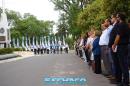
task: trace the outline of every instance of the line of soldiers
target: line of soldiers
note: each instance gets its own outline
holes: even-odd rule
[[[47,53],[47,54],[51,53],[55,54],[59,54],[60,53],[61,55],[64,49],[65,53],[68,53],[68,45],[62,46],[45,46],[47,47],[43,46],[35,46],[35,45],[31,47],[31,51],[34,52],[35,56],[36,54],[40,55],[38,54],[43,54]]]

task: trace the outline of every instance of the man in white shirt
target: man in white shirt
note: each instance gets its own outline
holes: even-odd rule
[[[102,58],[104,65],[105,69],[104,73],[105,71],[105,75],[109,75],[108,76],[112,74],[111,65],[110,55],[109,51],[109,47],[108,46],[110,33],[113,27],[111,24],[111,20],[107,19],[106,19],[104,23],[102,25],[102,29],[103,29],[99,42],[100,47],[101,45],[101,60]]]

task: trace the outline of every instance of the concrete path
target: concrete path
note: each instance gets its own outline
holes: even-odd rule
[[[86,63],[85,63],[78,57],[72,52],[68,54],[48,54],[40,56],[35,56],[18,60],[9,62],[6,62],[0,63],[0,86],[46,86],[43,82],[43,77],[46,76],[67,76],[71,77],[76,76],[85,76],[87,79],[87,84],[84,86],[114,86],[116,85],[109,84],[109,80],[102,75],[99,75],[92,73],[91,69],[89,69],[89,68]],[[80,86],[78,85],[54,85],[57,86]],[[51,86],[53,86],[52,84]]]

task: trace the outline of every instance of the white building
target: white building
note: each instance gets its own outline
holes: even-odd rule
[[[4,4],[4,0],[2,0],[2,12],[0,18],[0,48],[2,48],[9,47],[10,43],[10,33],[8,25],[7,16],[5,12]]]

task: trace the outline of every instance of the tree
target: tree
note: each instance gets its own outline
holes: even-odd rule
[[[11,26],[15,26],[17,22],[19,22],[21,18],[22,18],[20,13],[18,12],[14,12],[16,11],[6,9],[7,18],[10,26],[11,23]]]
[[[8,19],[11,24],[12,27],[10,28],[11,30],[11,37],[14,38],[22,38],[22,36],[31,37],[29,38],[36,37],[46,36],[50,34],[51,31],[52,33],[52,30],[54,23],[53,21],[47,21],[39,20],[33,15],[29,13],[25,13],[23,17],[21,17],[20,13],[14,11],[6,10],[7,16]]]
[[[79,28],[80,26],[81,30],[86,31],[86,30],[90,30],[92,26],[93,27],[97,27],[95,28],[100,29],[100,25],[102,21],[106,18],[106,16],[102,9],[103,7],[103,2],[102,1],[104,0],[94,0],[96,1],[92,1],[94,2],[90,4],[83,10],[84,11],[79,14],[77,22]]]
[[[88,3],[92,3],[90,2],[94,0],[49,0],[54,3],[55,7],[55,10],[59,10],[61,13],[61,18],[64,13],[65,17],[65,20],[61,20],[62,22],[59,23],[60,27],[63,27],[66,25],[67,27],[68,32],[73,35],[74,39],[75,37],[76,36],[82,32],[77,26],[77,18],[80,12],[83,11],[83,10],[86,6]],[[64,21],[67,21],[65,25],[61,23],[65,22]],[[58,31],[63,31],[61,30],[60,30]],[[60,28],[62,29],[64,28]]]
[[[130,13],[130,9],[129,11],[130,5],[130,1],[128,0],[103,0],[103,9],[104,11],[106,16],[109,16],[113,13],[123,12],[128,16]]]
[[[109,18],[113,12],[114,13],[123,12],[128,15],[130,11],[127,9],[130,8],[130,6],[127,4],[130,3],[130,1],[126,0],[96,0],[94,1],[88,5],[87,5],[85,9],[81,12],[80,13],[78,17],[77,23],[79,28],[81,28],[84,32],[84,30],[88,30],[92,27],[94,26],[95,27],[98,29],[100,29],[100,25],[105,18]]]
[[[65,38],[68,34],[68,29],[67,18],[66,20],[67,16],[63,13],[62,12],[61,16],[58,21],[57,28],[58,26],[57,32],[58,30],[57,34],[60,36],[64,36]]]

